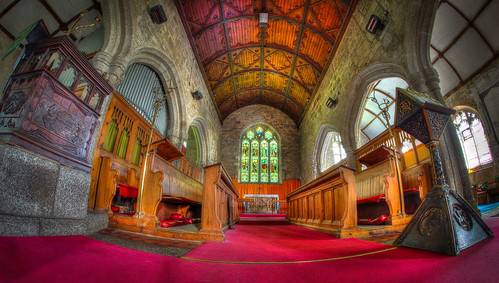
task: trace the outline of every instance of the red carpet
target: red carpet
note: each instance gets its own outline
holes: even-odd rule
[[[378,253],[343,259],[334,258],[349,252],[342,246],[349,246],[350,256],[359,251],[374,250],[388,246],[355,240],[332,240],[326,235],[288,225],[279,227],[261,226],[259,231],[253,230],[256,239],[250,242],[247,233],[256,226],[239,226],[233,231],[227,232],[227,244],[218,247],[218,252],[210,256],[215,259],[228,259],[231,248],[236,253],[247,252],[248,258],[240,254],[237,259],[259,258],[267,261],[281,259],[332,258],[334,260],[320,262],[277,264],[233,264],[195,261],[151,254],[111,245],[82,236],[38,237],[0,237],[0,282],[197,282],[201,281],[216,282],[411,282],[499,282],[498,260],[499,244],[497,237],[489,239],[461,252],[459,256],[455,257],[412,249],[400,248]],[[496,235],[499,233],[499,219],[486,220]],[[207,244],[192,252],[188,256],[203,256],[203,249],[214,248]],[[232,240],[238,229],[245,238]],[[283,235],[279,236],[277,230],[267,230],[271,228],[281,229],[293,228],[289,230],[282,230]],[[301,236],[304,243],[292,238]],[[326,247],[327,252],[320,252],[322,246]],[[273,245],[272,251],[265,250]],[[277,251],[285,255],[276,255]],[[296,258],[292,256],[294,250]]]
[[[360,254],[383,250],[391,247],[391,246],[353,239],[334,239],[333,236],[293,225],[279,226],[245,226],[239,225],[233,230],[226,231],[226,241],[223,243],[206,243],[196,249],[185,255],[185,257],[198,259],[211,260],[245,262],[280,262],[314,260],[347,256],[355,254]]]

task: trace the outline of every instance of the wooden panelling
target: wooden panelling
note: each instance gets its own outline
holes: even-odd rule
[[[216,164],[205,167],[204,171],[203,192],[203,201],[201,219],[201,229],[198,234],[207,235],[214,238],[218,241],[223,242],[224,240],[224,232],[229,228],[233,229],[235,227],[233,223],[239,220],[237,210],[239,195],[233,183],[225,169],[221,164]]]
[[[347,237],[357,229],[357,214],[355,184],[355,179],[353,170],[342,165],[334,166],[318,178],[302,186],[296,190],[286,195],[287,202],[289,203],[289,208],[287,213],[287,217],[293,224],[301,224],[322,229],[335,234],[338,238]]]
[[[279,200],[286,200],[286,194],[290,193],[300,187],[300,180],[283,180],[282,184],[256,184],[242,183],[238,183],[238,179],[232,179],[233,182],[242,199],[244,195],[253,194],[268,194],[279,195]],[[280,213],[286,213],[288,205],[282,202],[280,208]]]

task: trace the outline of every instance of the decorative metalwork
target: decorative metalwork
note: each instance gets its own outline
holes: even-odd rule
[[[458,204],[454,204],[452,207],[452,215],[454,220],[462,229],[466,231],[470,231],[472,229],[473,225],[470,215]]]
[[[421,219],[420,219],[418,227],[420,232],[423,236],[430,237],[430,236],[438,231],[445,220],[443,210],[437,207],[433,207],[426,211]]]
[[[442,105],[427,95],[397,88],[397,114],[396,125],[413,135],[428,147],[431,155],[433,166],[433,178],[435,185],[431,192],[427,194],[424,201],[418,209],[410,222],[396,241],[395,245],[417,248],[446,253],[452,255],[456,255],[463,249],[494,235],[478,214],[452,189],[446,183],[442,164],[437,147],[439,138],[443,132],[453,110]],[[415,111],[410,111],[414,105],[416,105]],[[412,103],[412,107],[407,106]]]

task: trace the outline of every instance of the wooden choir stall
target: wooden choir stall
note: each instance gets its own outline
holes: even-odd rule
[[[234,227],[233,221],[237,220],[237,203],[238,195],[231,180],[221,164],[209,166],[204,170],[196,166],[167,139],[154,129],[147,164],[144,164],[144,156],[147,139],[152,126],[118,93],[114,92],[99,140],[99,145],[94,158],[89,203],[89,208],[109,213],[109,226],[120,229],[163,237],[207,241],[224,241],[223,233],[229,226]],[[139,188],[143,182],[142,194]]]
[[[389,131],[384,132],[360,148],[355,152],[357,163],[356,172],[340,163],[323,172],[319,177],[287,195],[289,207],[287,216],[291,223],[305,226],[328,233],[335,234],[338,238],[351,237],[366,237],[371,229],[378,229],[386,232],[401,231],[409,221],[424,197],[432,187],[430,168],[431,161],[428,150],[409,135],[399,129],[393,129],[394,138],[390,138]],[[394,145],[398,152],[403,152],[397,155],[399,159],[400,181],[402,188],[399,187],[399,177],[393,149]]]
[[[326,171],[319,177],[286,195],[288,206],[287,218],[291,223],[309,227],[314,229],[333,234],[339,238],[352,237],[357,229],[357,220],[355,182],[354,170],[343,165],[339,164],[332,167]]]

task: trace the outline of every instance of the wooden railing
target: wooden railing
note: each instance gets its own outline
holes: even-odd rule
[[[346,237],[350,230],[357,228],[357,217],[355,183],[354,170],[343,165],[336,165],[326,171],[319,177],[286,195],[288,206],[288,212],[287,217],[291,223],[319,228],[335,234],[338,237]]]
[[[202,169],[201,169],[194,164],[190,159],[185,156],[184,156],[180,159],[179,170],[181,171],[185,174],[196,180],[200,182],[202,181]]]
[[[364,145],[355,152],[357,163],[357,170],[362,171],[362,163],[359,161],[366,155],[380,147],[384,146],[391,149],[395,148],[398,153],[402,153],[399,155],[401,171],[403,171],[407,168],[430,162],[430,157],[428,149],[414,138],[400,129],[396,128],[392,128],[393,138],[390,138],[389,130],[386,130],[375,138]],[[411,145],[411,148],[403,154],[403,148],[404,143]]]

